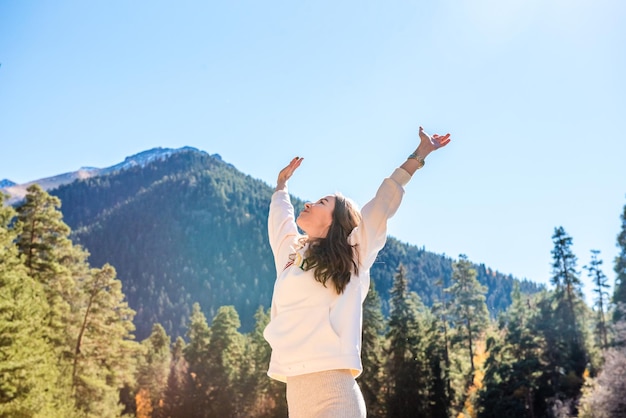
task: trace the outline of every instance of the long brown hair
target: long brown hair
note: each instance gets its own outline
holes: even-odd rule
[[[342,293],[350,280],[352,272],[358,276],[358,254],[355,249],[357,245],[351,245],[348,240],[349,235],[361,220],[361,216],[355,204],[337,192],[335,198],[335,205],[332,215],[332,221],[326,237],[309,240],[309,246],[306,256],[306,270],[314,269],[314,276],[316,280],[326,286],[327,281],[331,279],[338,294]]]

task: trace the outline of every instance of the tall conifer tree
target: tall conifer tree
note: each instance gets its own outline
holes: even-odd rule
[[[72,415],[71,402],[66,392],[60,391],[56,384],[59,378],[59,372],[57,360],[46,340],[45,318],[48,308],[43,286],[28,276],[26,270],[19,257],[15,243],[18,231],[10,226],[15,213],[12,208],[3,204],[3,198],[0,194],[0,417],[67,417]]]
[[[247,416],[263,417],[284,416],[288,414],[285,396],[285,384],[270,378],[267,374],[271,353],[271,348],[263,336],[263,332],[270,320],[270,312],[260,305],[255,314],[256,325],[254,329],[247,337],[245,361],[250,365],[246,379],[244,391],[245,395],[242,401],[245,406]]]
[[[439,297],[437,301],[433,303],[432,312],[436,319],[437,332],[440,342],[439,347],[443,359],[442,372],[442,376],[445,381],[445,387],[446,409],[453,397],[450,375],[451,367],[450,344],[449,313],[449,302],[447,298],[447,293],[444,288],[444,280],[439,278],[436,282],[439,292]]]
[[[465,255],[461,254],[458,261],[453,263],[452,285],[445,290],[451,295],[451,302],[450,317],[456,329],[456,331],[465,336],[463,340],[467,342],[469,362],[470,362],[470,375],[467,380],[469,385],[473,380],[475,370],[474,359],[475,350],[474,349],[476,340],[480,337],[480,334],[488,324],[489,316],[485,300],[486,288],[479,283],[477,279],[477,273],[470,262]]]
[[[152,418],[160,418],[165,416],[162,405],[166,390],[170,371],[171,355],[170,349],[171,341],[164,328],[159,324],[154,324],[151,335],[146,340],[142,341],[143,354],[140,357],[137,381],[139,389],[146,401],[149,400],[152,411]]]
[[[61,203],[59,199],[48,194],[37,184],[28,187],[25,203],[18,208],[18,225],[21,231],[16,242],[21,253],[29,276],[43,285],[49,308],[46,319],[48,332],[47,338],[51,341],[56,352],[64,375],[71,378],[72,359],[74,349],[72,336],[78,328],[78,313],[71,307],[76,306],[78,289],[77,280],[72,271],[78,258],[85,262],[86,254],[78,248],[74,248],[69,238],[70,228],[63,222],[60,210]]]
[[[607,289],[609,288],[608,279],[601,269],[602,260],[598,259],[599,250],[591,250],[591,259],[589,266],[585,266],[588,272],[588,276],[592,279],[594,286],[593,290],[596,295],[595,303],[594,305],[597,309],[597,323],[596,327],[598,340],[602,348],[605,349],[608,347],[608,335],[605,314],[608,307],[608,294]]]
[[[552,252],[553,260],[553,274],[550,282],[555,285],[557,295],[562,294],[568,306],[571,316],[574,317],[575,305],[576,300],[582,296],[581,288],[582,284],[576,269],[577,259],[571,249],[572,243],[572,239],[566,232],[562,226],[556,228],[552,237],[554,245]]]
[[[189,366],[184,356],[185,343],[182,337],[178,337],[175,342],[172,352],[172,358],[164,398],[163,412],[165,417],[172,418],[186,418],[192,416],[188,399],[188,394],[191,389],[191,379],[189,373]]]
[[[432,374],[429,366],[425,348],[428,343],[426,331],[429,327],[429,322],[425,317],[425,309],[416,293],[408,291],[408,283],[404,266],[400,265],[394,278],[390,302],[391,308],[387,338],[388,344],[387,374],[386,403],[388,417],[399,417],[430,416],[429,407],[429,391],[432,381]]]
[[[373,416],[382,416],[384,400],[381,391],[383,386],[384,372],[383,349],[385,324],[380,297],[375,288],[375,282],[372,282],[367,296],[364,302],[362,347],[361,352],[363,372],[359,379],[359,384],[364,397],[369,414]]]
[[[581,326],[584,316],[584,303],[582,299],[581,282],[576,269],[576,258],[571,249],[572,239],[565,231],[563,227],[557,227],[552,237],[554,245],[552,252],[553,258],[553,274],[551,281],[555,286],[554,292],[548,297],[540,301],[538,305],[539,311],[536,328],[541,334],[544,340],[545,347],[542,353],[542,361],[545,365],[542,378],[545,383],[542,390],[544,398],[548,399],[548,404],[552,406],[563,403],[567,404],[573,402],[579,395],[583,380],[583,373],[588,363],[588,351],[585,345],[586,338],[585,329]]]
[[[242,397],[249,395],[241,393],[240,386],[242,379],[240,368],[243,361],[244,347],[244,338],[238,331],[240,324],[239,315],[233,306],[221,306],[211,324],[211,337],[209,346],[210,381],[212,389],[210,393],[212,416],[220,416],[237,415],[241,413]]]
[[[133,371],[133,357],[139,346],[133,340],[132,332],[134,328],[132,321],[135,312],[127,306],[121,283],[116,277],[115,269],[109,264],[100,269],[91,269],[89,275],[79,282],[82,298],[78,309],[81,319],[80,326],[76,338],[72,372],[73,393],[78,407],[86,414],[101,418],[118,416],[123,407],[119,401],[120,390],[126,385],[134,382]]]
[[[81,294],[79,284],[90,273],[87,261],[87,252],[78,246],[74,246],[69,238],[70,228],[63,222],[60,210],[61,203],[58,198],[49,195],[39,186],[35,184],[28,187],[24,203],[17,208],[17,227],[20,231],[16,243],[28,275],[42,286],[47,302],[47,308],[43,324],[43,329],[51,351],[55,354],[60,379],[56,382],[56,388],[70,398],[74,396],[72,377],[73,361],[75,354],[76,340],[80,327]]]
[[[449,416],[450,403],[453,395],[451,388],[449,362],[446,329],[448,324],[442,325],[441,317],[435,313],[425,310],[427,321],[425,322],[426,330],[426,337],[424,340],[423,348],[428,370],[430,376],[428,390],[428,409],[430,417],[440,417]]]
[[[194,303],[192,307],[192,312],[187,334],[189,341],[184,350],[184,355],[189,365],[189,370],[191,381],[191,388],[188,394],[188,403],[187,407],[190,411],[190,416],[195,417],[205,417],[210,409],[209,400],[209,395],[211,390],[209,345],[211,336],[211,331],[209,327],[205,316],[202,312],[199,303]]]
[[[532,304],[531,296],[522,294],[518,283],[515,283],[512,293],[512,304],[507,311],[500,316],[499,325],[500,333],[488,339],[487,346],[490,354],[486,362],[486,368],[484,380],[484,386],[480,393],[479,406],[479,417],[523,417],[534,418],[540,416],[540,411],[545,410],[545,404],[537,395],[540,386],[541,368],[540,358],[542,345],[539,337],[532,326],[537,313]]]
[[[626,204],[621,215],[621,230],[617,237],[617,246],[619,247],[620,251],[614,262],[614,269],[616,276],[613,298],[613,303],[618,306],[614,313],[613,320],[617,321],[621,319],[626,319]]]

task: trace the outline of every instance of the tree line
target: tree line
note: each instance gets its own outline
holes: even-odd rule
[[[254,329],[241,334],[239,314],[233,305],[221,306],[209,321],[196,303],[186,323],[186,335],[172,340],[161,324],[153,324],[150,335],[141,341],[134,341],[134,311],[129,307],[113,266],[90,267],[86,250],[70,240],[71,229],[63,222],[59,200],[35,185],[30,187],[25,202],[15,209],[3,205],[0,209],[0,417],[159,417],[286,417],[285,385],[266,376],[270,350],[261,333],[269,320],[268,310],[259,306],[254,316]],[[477,280],[478,270],[463,254],[453,263],[451,281],[435,283],[437,293],[428,307],[409,286],[407,266],[397,264],[388,300],[382,300],[373,281],[365,304],[362,354],[364,370],[359,380],[371,417],[625,417],[626,317],[622,304],[626,303],[626,205],[617,244],[622,249],[615,262],[616,281],[612,297],[608,294],[609,284],[596,250],[592,252],[590,262],[582,268],[594,282],[594,307],[583,302],[581,275],[572,246],[572,239],[561,226],[553,234],[552,288],[531,294],[522,292],[518,283],[510,294],[512,304],[497,316],[490,315],[486,303],[487,288]],[[383,303],[389,306],[388,316],[383,314]]]

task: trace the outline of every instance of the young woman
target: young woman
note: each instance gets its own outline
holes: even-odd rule
[[[272,378],[286,382],[287,400],[290,418],[311,417],[366,417],[364,400],[355,379],[362,371],[360,354],[362,327],[362,305],[369,288],[369,270],[385,243],[387,221],[399,207],[406,185],[414,173],[424,165],[425,158],[433,151],[450,143],[450,135],[429,135],[419,128],[420,144],[401,166],[383,181],[374,198],[359,211],[352,202],[339,194],[325,196],[314,203],[307,203],[296,220],[288,193],[287,182],[302,162],[302,158],[296,157],[278,174],[277,185],[270,204],[268,224],[270,244],[273,252],[277,274],[272,301],[271,320],[263,334],[273,349],[268,374]]]

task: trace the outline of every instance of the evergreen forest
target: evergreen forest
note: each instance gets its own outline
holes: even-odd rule
[[[25,200],[15,207],[0,204],[0,417],[91,417],[286,417],[285,385],[266,377],[270,348],[261,335],[269,320],[269,306],[275,273],[266,234],[267,206],[272,188],[241,173],[215,155],[190,150],[141,166],[79,181],[48,192],[36,185],[30,186]],[[372,271],[372,285],[364,307],[362,359],[364,370],[358,380],[371,417],[626,417],[626,205],[616,234],[619,253],[612,267],[604,267],[597,251],[583,257],[590,260],[581,267],[572,249],[573,238],[559,225],[553,231],[551,287],[545,288],[472,263],[463,253],[454,260],[389,238]],[[582,300],[582,274],[592,279],[595,298],[591,307]],[[293,196],[295,208],[303,203]]]

